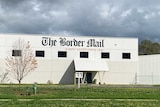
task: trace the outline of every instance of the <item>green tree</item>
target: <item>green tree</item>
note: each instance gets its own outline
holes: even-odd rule
[[[160,44],[156,42],[152,42],[149,40],[143,40],[139,45],[139,55],[145,55],[158,54],[160,53]]]
[[[152,43],[152,54],[160,54],[160,44],[158,43]]]

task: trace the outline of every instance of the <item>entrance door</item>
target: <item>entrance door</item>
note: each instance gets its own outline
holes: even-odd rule
[[[92,73],[87,73],[86,78],[87,76],[87,83],[92,83]]]

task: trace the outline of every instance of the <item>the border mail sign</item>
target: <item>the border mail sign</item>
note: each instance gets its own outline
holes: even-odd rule
[[[56,45],[60,46],[75,47],[104,47],[104,39],[97,40],[92,38],[87,40],[87,41],[82,40],[78,40],[74,38],[73,39],[69,39],[62,37],[61,37],[58,39],[53,39],[49,37],[42,37],[42,45],[45,46],[51,46],[49,47],[58,46]]]
[[[83,78],[83,72],[76,72],[76,78]]]

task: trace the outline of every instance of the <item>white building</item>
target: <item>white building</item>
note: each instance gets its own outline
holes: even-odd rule
[[[81,82],[91,83],[96,80],[96,83],[115,84],[134,84],[136,81],[136,75],[138,71],[138,38],[109,37],[100,37],[78,36],[62,36],[30,35],[25,35],[1,34],[0,45],[0,64],[1,72],[5,71],[6,67],[6,62],[5,58],[9,56],[13,56],[13,50],[17,51],[13,48],[13,44],[20,38],[25,40],[26,42],[29,41],[36,58],[38,62],[38,68],[33,72],[26,76],[22,81],[22,83],[35,83],[33,82],[42,83],[47,83],[47,81],[51,81],[54,84],[72,84],[76,82],[75,76],[75,72],[83,72],[83,78]],[[18,83],[17,81],[10,77],[10,82],[14,83]]]
[[[153,55],[145,55],[139,56],[139,71],[137,75],[137,82],[140,84],[151,84],[149,85],[156,84],[160,84],[160,56],[159,54],[155,54]]]

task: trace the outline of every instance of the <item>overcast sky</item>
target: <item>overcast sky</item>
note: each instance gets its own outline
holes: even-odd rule
[[[107,36],[112,37],[110,36],[129,37],[137,37],[140,39],[151,39],[149,40],[160,42],[160,0],[0,0],[0,33],[15,33],[38,34],[42,34],[65,35],[75,35],[98,36]]]

